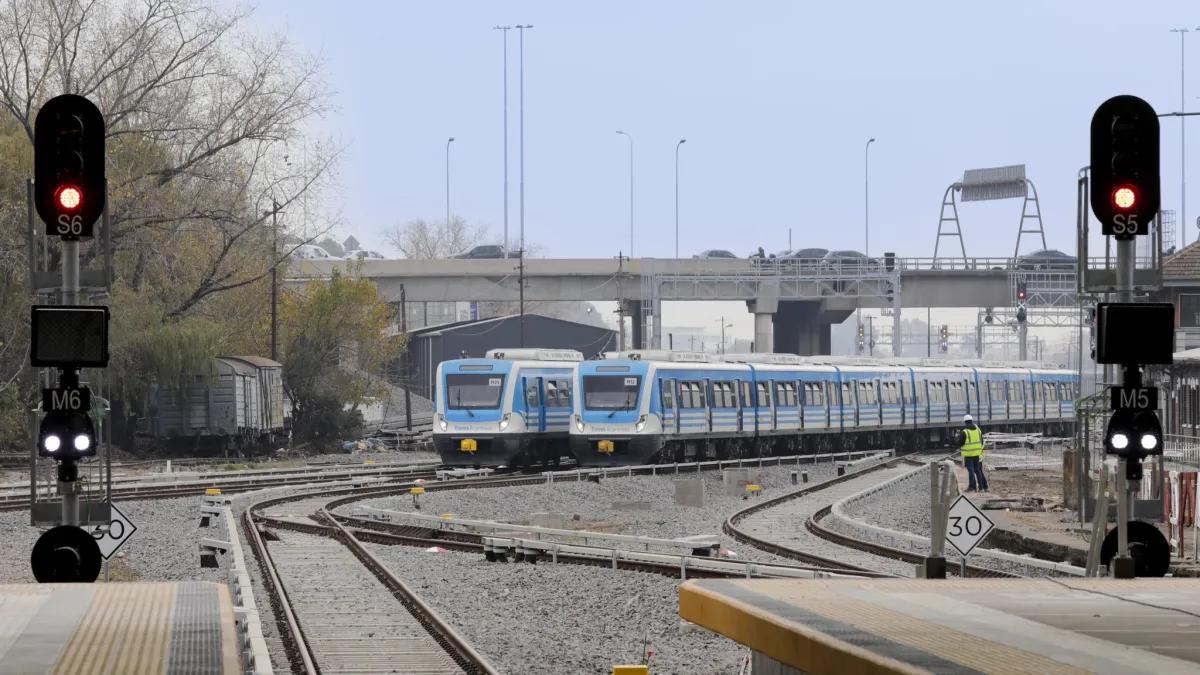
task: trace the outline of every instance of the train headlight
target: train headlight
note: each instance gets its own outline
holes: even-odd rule
[[[448,428],[448,424],[444,417],[440,413],[438,416],[438,423],[439,427],[442,431],[446,431]]]
[[[641,432],[645,429],[647,420],[647,415],[642,415],[639,419],[635,425],[635,429],[637,432]]]
[[[583,432],[585,427],[580,415],[576,414],[574,417],[574,420],[577,431]]]
[[[500,431],[504,431],[508,428],[510,421],[510,413],[505,413],[501,419],[498,426]]]

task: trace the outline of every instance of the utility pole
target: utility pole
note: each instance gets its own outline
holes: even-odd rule
[[[446,219],[447,227],[449,227],[451,218],[450,198],[451,190],[450,155],[450,145],[456,139],[453,137],[449,137],[446,144]]]
[[[617,309],[616,311],[618,319],[620,352],[625,350],[624,303],[622,281],[623,283],[623,262],[626,258],[620,250],[618,256],[617,293]]]
[[[523,38],[525,29],[531,29],[533,25],[516,25],[519,32],[519,174],[519,194],[520,248],[523,257],[525,249],[525,197],[524,162],[525,155],[524,150],[524,79],[523,56]],[[522,315],[522,327],[523,325],[523,313]]]
[[[271,212],[272,218],[272,243],[271,278],[271,337],[270,352],[272,361],[278,361],[278,267],[279,263],[278,244],[278,227],[277,216],[280,211],[278,202],[273,199]]]
[[[518,251],[519,302],[519,346],[523,348],[525,345],[525,308],[524,293],[525,289],[524,264],[524,250],[523,248]]]
[[[504,192],[503,199],[504,207],[503,222],[504,231],[503,235],[504,257],[509,257],[508,250],[511,244],[509,240],[509,183],[508,170],[509,166],[508,153],[508,129],[507,48],[507,32],[511,30],[511,26],[496,26],[492,29],[502,31],[503,42],[503,146],[504,166],[503,170],[504,180]]]
[[[405,416],[406,430],[411,431],[412,427],[411,402],[409,375],[410,372],[409,365],[411,358],[411,340],[406,341],[406,351],[402,365],[402,380],[404,388]],[[400,284],[400,308],[401,330],[408,339],[406,313],[406,293],[404,284]]]
[[[1187,221],[1186,210],[1186,118],[1180,115],[1181,149],[1181,192],[1180,196],[1181,202],[1181,210],[1179,222],[1179,229],[1182,234],[1182,246],[1186,246],[1186,225]],[[1186,28],[1168,29],[1180,35],[1180,84],[1181,102],[1179,111],[1182,113],[1186,111],[1185,93],[1185,34],[1190,31]]]

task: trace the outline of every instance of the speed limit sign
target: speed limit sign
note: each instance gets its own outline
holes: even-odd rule
[[[103,558],[107,560],[121,547],[138,528],[119,510],[115,504],[111,504],[111,519],[107,526],[102,525],[96,527],[92,534],[97,543]]]
[[[994,523],[975,505],[964,495],[960,495],[947,512],[946,529],[946,541],[952,545],[961,555],[966,556],[981,542],[994,527]]]

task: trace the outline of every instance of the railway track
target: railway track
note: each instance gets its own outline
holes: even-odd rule
[[[879,463],[845,475],[753,505],[735,513],[726,520],[722,530],[737,540],[773,554],[814,565],[854,572],[882,572],[895,576],[913,576],[913,566],[923,561],[922,555],[845,535],[822,526],[821,522],[830,512],[835,501],[907,471],[914,460],[905,456]],[[966,569],[967,577],[1013,577],[1020,576],[969,564]]]
[[[218,488],[225,493],[237,493],[269,488],[322,483],[373,479],[403,481],[435,478],[435,464],[399,466],[395,468],[365,468],[358,470],[334,471],[319,471],[255,476],[242,479],[231,474],[228,478],[200,479],[158,484],[148,481],[128,486],[114,485],[112,492],[113,499],[154,500],[203,495],[208,488]],[[12,492],[0,494],[0,511],[21,510],[31,508],[27,490],[22,493]]]

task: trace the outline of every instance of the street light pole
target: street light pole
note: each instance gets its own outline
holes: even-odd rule
[[[1182,246],[1186,246],[1186,225],[1187,221],[1186,213],[1186,117],[1180,116],[1181,146],[1181,210],[1179,222],[1179,226],[1182,236]],[[1181,63],[1180,79],[1181,91],[1181,98],[1180,113],[1184,112],[1186,108],[1185,97],[1185,34],[1190,31],[1186,28],[1169,29],[1180,34]]]
[[[869,248],[869,150],[872,143],[875,142],[875,138],[870,138],[865,145],[864,156],[864,217],[865,239],[865,247],[864,254],[869,257],[870,253]]]
[[[511,30],[511,26],[496,26],[492,29],[501,31],[503,38],[503,118],[504,191],[503,200],[504,204],[503,225],[503,236],[504,256],[508,257],[508,250],[510,246],[509,235],[509,189],[508,170],[509,166],[508,153],[508,132],[507,63],[507,32]]]
[[[519,209],[520,231],[520,252],[523,257],[525,249],[525,208],[524,191],[525,187],[524,174],[524,98],[523,40],[524,30],[533,28],[533,25],[516,25],[519,33],[519,159]]]
[[[675,149],[675,258],[679,260],[679,151],[682,144],[686,143],[686,139],[681,138],[677,143]]]
[[[273,199],[270,213],[272,217],[272,244],[271,267],[271,337],[270,352],[272,360],[278,361],[278,268],[279,262],[278,255],[278,227],[277,216],[281,209],[277,201]]]
[[[634,162],[633,139],[631,135],[626,132],[621,130],[616,130],[617,134],[626,136],[629,140],[630,156],[630,257],[632,259],[634,252]]]
[[[450,202],[450,188],[451,184],[450,163],[450,145],[456,139],[453,137],[449,137],[446,144],[446,161],[446,222],[448,228],[451,220]]]

